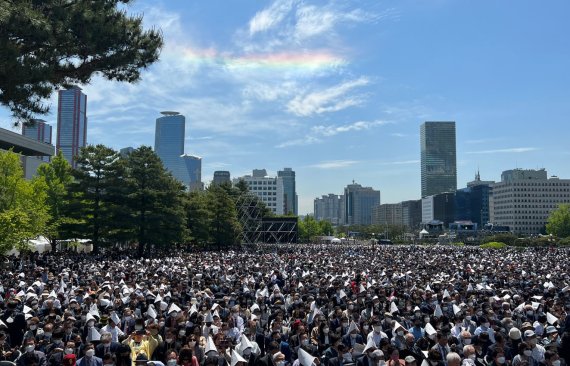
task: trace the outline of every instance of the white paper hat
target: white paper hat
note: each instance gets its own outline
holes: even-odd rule
[[[243,334],[242,333],[240,341],[240,345],[239,350],[242,355],[247,348],[251,348],[253,351],[253,345],[247,337]]]
[[[348,333],[353,332],[351,331],[355,330],[359,331],[359,329],[355,322],[353,321],[352,320],[349,326]]]
[[[216,347],[212,338],[213,337],[208,336],[207,345],[206,343],[205,353],[207,356],[208,352],[210,352],[212,351],[217,353],[218,351]]]
[[[376,345],[374,340],[371,336],[368,340],[366,345],[363,351],[364,354],[367,350],[374,348],[372,349],[376,349]]]
[[[172,303],[168,311],[168,313],[174,312],[174,311],[178,313],[182,312],[181,311],[181,310],[176,304]]]
[[[453,305],[453,309],[454,315],[457,315],[460,311],[461,313],[461,308],[454,304]]]
[[[101,339],[101,335],[97,330],[97,329],[93,327],[94,328],[89,328],[88,333],[88,337],[90,341],[98,341]]]
[[[430,323],[427,323],[425,327],[425,331],[428,335],[432,335],[437,333],[436,331]]]
[[[231,366],[235,366],[238,362],[242,362],[247,363],[247,361],[234,350],[233,349],[231,356]]]
[[[208,312],[208,313],[205,318],[204,322],[207,323],[213,323],[213,316],[211,312]]]
[[[152,318],[155,319],[156,319],[157,315],[156,311],[155,311],[154,307],[150,306],[149,306],[147,311],[147,315]]]
[[[113,312],[111,315],[110,319],[116,324],[120,324],[121,321],[116,312]]]
[[[96,321],[96,320],[92,314],[90,313],[92,312],[90,312],[86,314],[86,323],[90,321]]]
[[[390,306],[390,312],[393,314],[399,311],[398,308],[394,302],[392,302]]]
[[[311,355],[307,352],[301,348],[299,348],[298,353],[299,361],[302,366],[311,366],[313,363],[316,357],[315,357]]]
[[[559,319],[549,312],[547,312],[547,322],[552,325],[558,321]]]
[[[434,312],[434,316],[438,317],[442,317],[443,315],[442,309],[441,308],[438,303],[438,306],[437,304]]]

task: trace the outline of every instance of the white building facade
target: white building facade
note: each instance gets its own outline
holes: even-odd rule
[[[556,177],[548,178],[546,170],[531,170],[515,169],[502,172],[501,181],[492,185],[492,197],[490,204],[491,223],[508,226],[513,233],[526,235],[539,234],[544,228],[551,212],[563,203],[570,203],[570,179],[560,179]]]
[[[254,170],[252,175],[248,175],[234,179],[234,185],[242,179],[247,185],[250,193],[255,194],[274,214],[279,215],[288,214],[285,211],[285,197],[284,186],[282,177],[268,177],[265,169]]]

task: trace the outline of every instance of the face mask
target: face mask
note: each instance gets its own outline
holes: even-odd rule
[[[309,340],[308,339],[304,339],[302,342],[303,345],[308,345],[309,344]]]
[[[427,323],[431,322],[430,321],[430,318],[426,318],[428,317],[424,318],[424,322]]]
[[[189,346],[190,348],[194,348],[196,344],[196,343],[195,341],[191,341],[190,343],[189,341]]]
[[[88,357],[93,357],[95,352],[94,351],[93,349],[90,349],[86,351],[85,354]]]
[[[58,345],[62,343],[62,339],[55,339],[53,340],[54,344]]]
[[[51,332],[44,332],[44,337],[49,338],[51,338],[52,334]]]
[[[367,325],[363,325],[363,329],[366,331],[370,330],[369,329],[369,326]]]
[[[186,331],[184,330],[180,330],[179,332],[179,336],[184,337],[186,335]]]
[[[66,348],[64,351],[65,354],[73,354],[74,352],[75,351],[71,348]]]
[[[442,307],[443,312],[444,311],[447,311],[449,309],[447,308],[449,307],[446,306]]]
[[[35,347],[34,345],[27,345],[25,349],[26,352],[29,353],[34,351]]]
[[[165,326],[165,322],[159,322],[159,327],[164,327]]]
[[[530,350],[524,350],[524,354],[526,357],[530,357],[532,355],[532,351]]]
[[[465,320],[467,321],[471,321],[471,316],[465,316]]]
[[[477,316],[482,316],[483,312],[482,314],[482,311],[478,311],[477,314]]]
[[[350,337],[352,338],[356,338],[357,334],[352,334],[351,332]]]
[[[172,318],[176,318],[178,314],[176,313],[178,312],[174,311],[170,313],[170,315]]]
[[[167,361],[167,366],[176,366],[177,362],[176,359],[171,359]]]
[[[558,359],[559,360],[552,361],[552,365],[555,366],[560,366],[560,360]]]
[[[351,362],[352,360],[352,354],[350,353],[345,353],[343,354],[343,358],[346,362],[347,361]]]
[[[285,366],[285,361],[281,361],[277,363],[277,366]]]
[[[90,321],[87,323],[88,327],[94,327],[94,322],[92,321]]]
[[[354,309],[354,305],[349,305],[348,308],[349,310],[353,310]]]
[[[498,359],[497,357],[497,362],[500,364],[504,364],[505,362],[505,357],[499,357]]]
[[[328,334],[330,330],[328,329],[330,328],[323,328],[323,333]]]
[[[490,324],[490,323],[487,322],[482,324],[485,328],[489,328]]]
[[[466,340],[465,338],[463,343],[466,345],[470,345],[471,343],[471,338],[467,338]]]
[[[527,311],[527,313],[526,311],[527,315],[532,316],[533,315],[533,311]]]
[[[476,355],[474,354],[472,354],[468,356],[469,359],[474,360],[476,359]]]
[[[404,332],[402,331],[398,331],[397,334],[399,336],[403,336],[404,334]]]
[[[533,339],[528,342],[532,347],[536,346],[537,342],[537,340],[535,339]]]
[[[36,330],[37,328],[37,326],[35,325],[30,325],[30,330]]]
[[[348,323],[343,322],[342,325],[343,327],[347,327],[348,325]]]
[[[376,333],[380,333],[382,329],[381,326],[374,326],[374,330]]]
[[[144,328],[142,326],[138,325],[136,325],[135,328],[135,330],[141,330]]]

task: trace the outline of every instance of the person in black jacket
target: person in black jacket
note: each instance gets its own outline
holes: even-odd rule
[[[11,344],[9,344],[13,347],[19,347],[23,342],[24,331],[25,331],[27,325],[25,315],[17,309],[20,301],[16,299],[12,299],[8,301],[6,310],[0,319],[6,324]]]

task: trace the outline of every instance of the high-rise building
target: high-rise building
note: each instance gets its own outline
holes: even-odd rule
[[[87,145],[87,118],[86,114],[87,104],[87,97],[81,90],[81,88],[75,86],[66,90],[60,90],[58,94],[57,140],[56,145],[57,151],[62,151],[63,155],[72,167],[76,168],[76,159],[81,149]]]
[[[442,193],[451,192],[455,192],[457,188],[456,145],[456,129],[455,122],[425,122],[420,129],[421,151],[421,197],[425,197]]]
[[[395,204],[383,204],[373,207],[373,224],[377,225],[400,226],[402,225],[402,206],[400,202]]]
[[[213,179],[212,183],[216,185],[227,184],[231,184],[231,179],[230,172],[228,171],[215,171],[213,177]]]
[[[22,130],[22,135],[43,143],[52,144],[52,126],[46,123],[46,121],[39,119],[35,119],[32,126],[23,125]],[[51,161],[50,156],[38,156],[38,160],[39,159],[45,162]]]
[[[345,207],[344,220],[344,224],[349,225],[368,225],[372,224],[372,208],[380,204],[380,191],[374,189],[370,187],[363,187],[359,184],[354,183],[347,185],[344,190],[344,200],[343,204]]]
[[[422,219],[422,207],[421,200],[410,200],[401,202],[402,208],[402,225],[406,227],[409,230],[414,230],[419,229]]]
[[[278,171],[278,177],[282,178],[283,182],[284,196],[284,212],[288,214],[291,213],[294,215],[298,215],[297,203],[297,199],[295,177],[295,172],[290,168],[284,168],[284,171]]]
[[[199,190],[203,190],[203,185],[201,180],[202,162],[202,158],[196,156],[184,154],[181,157],[188,175],[189,181],[190,182],[189,187],[191,191]]]
[[[443,193],[422,198],[422,223],[426,224],[432,221],[437,220],[443,222],[444,227],[448,227],[449,224],[455,222],[455,192],[451,193]]]
[[[201,158],[194,156],[184,154],[185,128],[185,117],[177,112],[168,111],[160,112],[163,116],[156,119],[155,142],[155,151],[162,161],[165,168],[172,173],[173,176],[191,190],[195,190],[202,186],[201,177]]]
[[[287,214],[284,209],[284,194],[283,177],[268,177],[265,169],[254,169],[251,175],[235,178],[233,181],[234,185],[242,180],[247,184],[249,192],[257,196],[266,206],[269,209],[276,215],[283,215]]]
[[[340,195],[332,194],[324,195],[320,198],[314,198],[314,214],[315,220],[320,221],[329,221],[333,225],[337,225],[342,224],[342,209],[343,203]]]
[[[507,226],[516,234],[531,235],[543,232],[551,211],[557,208],[559,204],[570,204],[570,179],[560,179],[556,177],[548,178],[546,169],[534,170],[515,169],[504,171],[501,176],[501,181],[492,185],[491,212],[490,220],[494,225]]]
[[[477,173],[474,180],[467,183],[467,188],[463,188],[456,191],[455,216],[456,221],[470,221],[477,224],[481,227],[490,222],[490,207],[489,203],[491,191],[491,187],[494,181],[481,181],[479,172]]]
[[[131,154],[134,150],[134,148],[132,147],[124,147],[126,148],[122,148],[119,150],[119,154],[123,157],[126,157]]]

